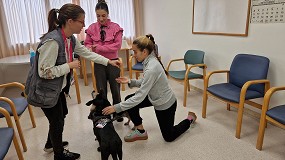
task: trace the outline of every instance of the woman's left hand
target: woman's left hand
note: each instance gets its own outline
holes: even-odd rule
[[[114,106],[109,106],[107,107],[102,110],[102,114],[107,115],[111,114],[115,112],[115,110]]]

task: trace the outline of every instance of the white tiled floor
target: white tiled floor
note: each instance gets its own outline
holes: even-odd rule
[[[263,151],[259,151],[255,149],[259,120],[247,115],[244,116],[242,130],[241,139],[235,139],[235,127],[237,114],[235,110],[231,111],[227,111],[224,104],[211,99],[208,102],[208,110],[206,119],[201,118],[202,93],[192,90],[188,95],[188,100],[187,107],[182,107],[183,94],[182,89],[182,85],[170,80],[170,84],[176,94],[178,101],[178,108],[176,114],[176,123],[185,118],[189,110],[196,112],[198,119],[196,125],[180,137],[175,141],[170,143],[165,142],[162,137],[156,119],[153,108],[142,109],[142,114],[144,125],[149,135],[149,139],[145,141],[134,142],[130,143],[123,142],[123,159],[128,160],[187,160],[191,159],[198,160],[204,160],[212,159],[216,160],[226,159],[245,160],[249,159],[254,160],[266,159],[275,160],[285,160],[285,131],[269,124],[266,130]],[[70,142],[69,150],[80,153],[82,160],[89,160],[100,159],[100,153],[97,152],[98,143],[95,139],[92,128],[92,122],[87,119],[89,112],[89,108],[84,104],[91,99],[91,94],[92,88],[91,79],[89,79],[89,86],[83,86],[83,79],[80,79],[81,85],[80,87],[82,102],[81,104],[77,104],[74,87],[72,87],[71,95],[72,99],[68,100],[69,113],[66,119],[65,127],[63,137]],[[28,148],[28,152],[24,152],[24,156],[26,160],[53,160],[53,154],[47,154],[42,150],[46,140],[48,128],[48,121],[39,108],[33,108],[37,124],[37,128],[32,128],[28,112],[25,112],[20,119]],[[114,122],[115,128],[122,139],[129,131],[132,126],[124,126],[123,123]],[[17,157],[13,144],[4,160],[15,160]],[[134,92],[136,90],[127,88],[122,93],[122,100],[127,95]],[[5,95],[14,95],[16,91],[10,90]],[[0,124],[4,125],[2,120]]]

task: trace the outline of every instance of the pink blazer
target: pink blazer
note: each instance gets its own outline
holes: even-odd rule
[[[108,20],[106,24],[106,27],[104,27],[104,31],[106,32],[105,40],[101,42],[100,35],[100,23],[97,22],[90,25],[85,31],[86,35],[86,40],[85,38],[84,45],[90,49],[92,45],[96,45],[96,49],[92,51],[96,53],[97,53],[109,59],[114,59],[118,58],[118,51],[120,50],[122,41],[123,29],[117,24]]]

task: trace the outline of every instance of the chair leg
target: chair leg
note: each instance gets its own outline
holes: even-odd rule
[[[33,113],[31,105],[28,105],[28,109],[30,116],[33,128],[36,128],[36,125]]]
[[[188,92],[190,92],[190,83],[189,80],[187,86],[188,84]]]
[[[238,109],[237,125],[236,128],[236,138],[240,139],[240,135],[241,131],[242,122],[244,107],[244,103],[242,103],[240,102]]]
[[[80,74],[79,75],[80,79],[83,79],[83,67],[80,67]],[[82,65],[82,61],[83,57],[79,57],[80,62]]]
[[[138,72],[134,73],[136,74],[136,79],[138,79],[140,75],[140,73]]]
[[[23,148],[23,151],[26,152],[27,150],[26,142],[25,141],[22,130],[19,119],[20,118],[16,115],[14,115],[15,122],[18,132]]]
[[[133,70],[129,69],[129,78],[132,79],[132,71]]]
[[[74,78],[76,91],[77,99],[78,104],[82,103],[81,102],[80,92],[79,87],[78,77],[76,71],[76,69],[73,69]]]
[[[124,75],[124,68],[123,67],[122,58],[119,58],[120,62],[121,60],[122,65],[120,67],[120,76],[123,77]],[[122,88],[120,89],[123,91],[125,91],[125,84],[121,84]]]
[[[230,105],[231,104],[227,103],[227,110],[230,111],[231,109],[230,110]]]
[[[13,142],[16,152],[18,156],[18,159],[20,160],[24,160],[24,159],[21,149],[20,149],[18,141],[14,133],[13,136]]]
[[[187,95],[187,90],[189,82],[188,80],[184,80],[184,93],[183,102],[183,106],[186,107]]]
[[[206,111],[207,105],[208,95],[206,89],[204,89],[203,96],[203,102],[202,113],[202,117],[205,118],[206,118]]]
[[[91,68],[92,78],[93,88],[95,92],[99,92],[97,91],[96,80],[94,68],[94,62],[90,61],[91,63]]]
[[[267,122],[266,118],[265,118],[266,116],[267,115],[263,116],[260,118],[260,122],[258,136],[257,140],[256,149],[261,150],[262,150],[263,143],[264,137],[265,129]]]
[[[84,57],[82,60],[82,65],[81,63],[82,66],[81,67],[83,71],[83,75],[84,81],[85,86],[88,86],[88,81],[86,67],[86,61]]]

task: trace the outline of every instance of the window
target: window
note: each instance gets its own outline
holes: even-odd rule
[[[48,11],[53,8],[59,9],[63,4],[68,3],[75,2],[79,2],[79,0],[28,0],[2,0],[5,16],[7,18],[3,21],[7,24],[10,41],[7,43],[14,46],[22,44],[34,44],[40,41],[40,37],[47,32],[48,28],[47,17]],[[109,15],[112,21],[118,23],[124,30],[124,37],[129,38],[133,38],[135,33],[134,21],[133,0],[106,0],[109,7],[110,15]],[[96,22],[95,7],[98,0],[80,0],[81,7],[85,10],[86,14],[86,28],[92,23]]]
[[[39,42],[39,38],[40,38],[42,34],[46,32],[48,27],[46,17],[47,17],[46,12],[45,4],[43,0],[24,1],[14,0],[3,0],[3,4],[8,30],[10,36],[10,40],[12,45],[30,43],[34,43]]]

